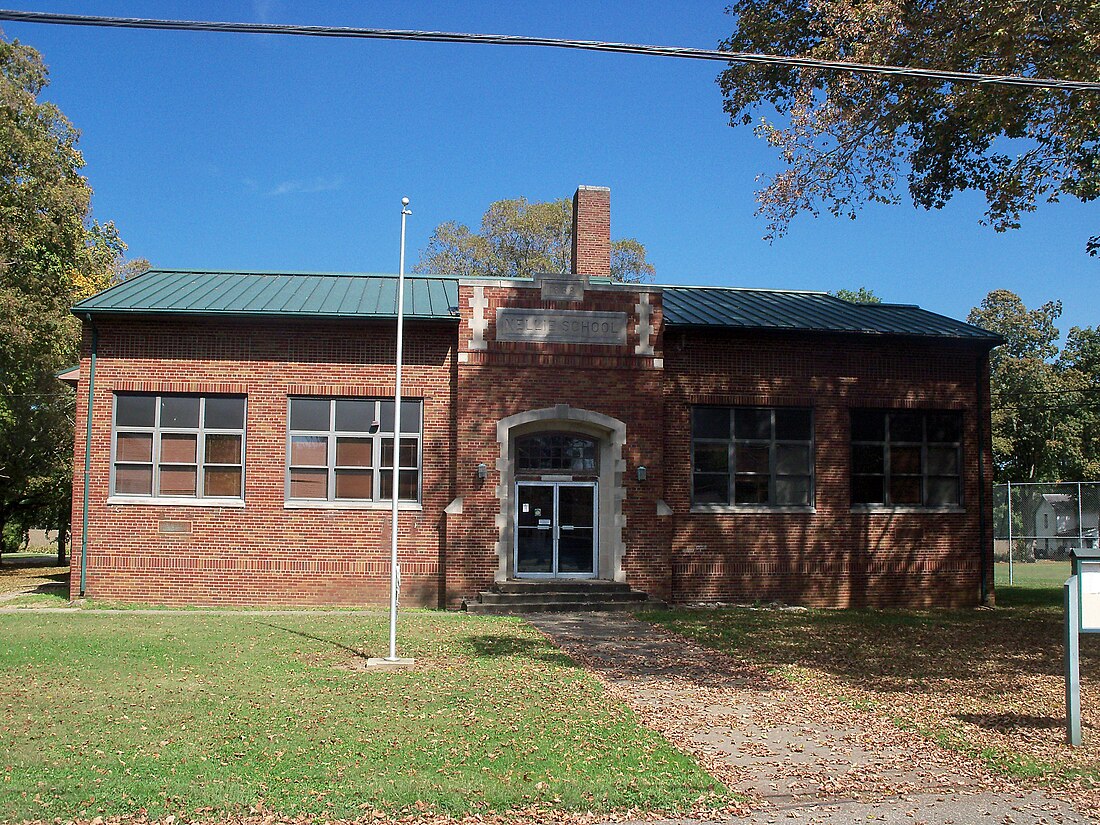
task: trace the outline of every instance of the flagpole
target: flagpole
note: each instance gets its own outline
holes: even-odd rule
[[[371,658],[367,664],[384,665],[412,665],[415,659],[398,657],[396,639],[398,602],[401,575],[398,559],[399,497],[399,464],[401,421],[403,342],[406,218],[413,213],[408,208],[410,198],[402,198],[399,273],[397,291],[396,371],[393,416],[393,437],[391,494],[391,567],[389,632],[389,656],[383,659]]]

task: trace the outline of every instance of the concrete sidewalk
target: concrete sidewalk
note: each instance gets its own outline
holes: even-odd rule
[[[905,733],[879,716],[823,698],[813,691],[624,614],[534,614],[529,621],[600,678],[614,695],[632,707],[646,723],[693,756],[734,791],[749,797],[760,807],[754,815],[734,821],[748,823],[802,822],[824,824],[861,822],[916,823],[1006,823],[1025,824],[1094,822],[1063,801],[1037,791],[1022,794],[979,764],[915,735]]]

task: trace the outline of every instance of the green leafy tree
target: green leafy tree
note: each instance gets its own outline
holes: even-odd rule
[[[875,294],[872,290],[861,286],[857,290],[839,289],[830,293],[836,297],[849,302],[859,304],[878,304],[882,303],[882,299]]]
[[[436,272],[465,276],[529,277],[538,273],[565,273],[570,271],[572,236],[572,202],[568,199],[532,203],[523,198],[495,201],[483,214],[479,233],[464,224],[448,221],[435,228],[414,269],[419,272]],[[626,282],[642,282],[652,280],[655,270],[647,260],[645,246],[635,239],[627,238],[611,242],[611,275],[614,280]]]
[[[48,82],[48,72],[38,52],[16,41],[0,40],[0,216],[0,536],[6,523],[20,521],[26,526],[54,525],[67,514],[71,483],[73,398],[53,375],[77,359],[79,324],[68,312],[73,302],[100,290],[144,262],[123,263],[124,246],[113,225],[97,223],[90,216],[91,189],[80,172],[85,162],[76,146],[79,133],[55,105],[39,99]]]
[[[1100,480],[1100,329],[1072,327],[1058,361],[1058,367],[1064,392],[1060,396],[1058,406],[1065,419],[1065,426],[1072,431],[1071,447],[1064,456],[1062,477],[1067,479]]]
[[[915,206],[941,208],[957,191],[974,190],[983,193],[988,204],[983,221],[999,231],[1018,227],[1022,214],[1066,195],[1087,202],[1100,195],[1100,96],[1091,93],[920,80],[896,76],[755,64],[733,64],[717,78],[732,125],[756,123],[756,132],[777,149],[784,166],[758,194],[761,213],[767,218],[769,238],[781,235],[795,215],[820,209],[854,218],[863,203],[899,203],[903,186]],[[1093,0],[995,0],[902,2],[898,0],[735,0],[727,11],[736,18],[736,30],[721,46],[730,50],[977,72],[1095,80],[1100,66],[1100,6]],[[1100,249],[1100,238],[1092,238],[1089,249]]]
[[[992,436],[997,482],[1056,481],[1067,464],[1066,457],[1076,449],[1077,436],[1060,407],[1067,381],[1057,364],[1059,331],[1054,325],[1062,310],[1060,302],[1050,302],[1030,311],[1017,295],[1007,290],[994,290],[967,316],[970,322],[1001,335],[1005,342],[991,352]]]

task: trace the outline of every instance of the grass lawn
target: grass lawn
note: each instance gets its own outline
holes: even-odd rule
[[[958,611],[850,611],[761,609],[681,610],[649,614],[649,619],[735,657],[767,666],[789,679],[803,682],[819,693],[880,713],[902,728],[935,739],[949,747],[981,758],[1006,776],[1042,782],[1100,781],[1100,635],[1081,637],[1084,746],[1076,749],[1065,746],[1065,723],[1061,573],[1048,574],[1060,587],[1040,586],[1037,578],[1028,586],[997,588],[998,609]]]
[[[0,821],[138,813],[216,816],[243,810],[258,802],[277,814],[360,817],[404,811],[452,813],[503,811],[545,803],[569,810],[682,809],[699,801],[718,803],[727,793],[693,761],[638,724],[631,711],[612,701],[598,684],[530,627],[516,620],[411,611],[402,616],[402,654],[417,657],[415,669],[366,672],[364,655],[386,650],[387,614],[230,615],[146,614],[118,611],[82,611],[73,614],[0,614],[0,770]]]
[[[1065,581],[1070,575],[1071,567],[1069,561],[1037,561],[1029,563],[1017,562],[1012,563],[1012,586],[1017,588],[1040,589],[1061,588]],[[995,584],[998,591],[1009,586],[1009,563],[995,563]]]

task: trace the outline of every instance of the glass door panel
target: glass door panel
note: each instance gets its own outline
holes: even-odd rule
[[[595,488],[591,485],[563,485],[558,487],[558,524],[557,573],[568,575],[595,575],[595,547]]]
[[[554,512],[555,490],[553,485],[521,484],[517,484],[516,549],[516,574],[553,574],[554,570],[555,516]]]

